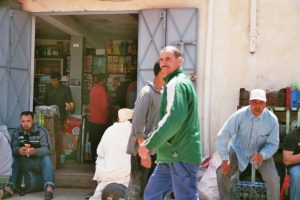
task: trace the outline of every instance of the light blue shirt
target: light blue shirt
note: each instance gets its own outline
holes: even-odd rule
[[[271,112],[265,108],[263,112],[259,116],[255,117],[252,113],[249,106],[247,106],[240,109],[231,115],[217,135],[215,143],[217,152],[220,154],[222,160],[229,160],[229,148],[232,147],[237,157],[240,171],[244,171],[246,168],[249,162],[252,162],[252,157],[255,152],[260,152],[264,160],[271,158],[278,149],[279,145],[279,125],[277,117]]]

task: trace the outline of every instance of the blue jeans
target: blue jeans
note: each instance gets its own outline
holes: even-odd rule
[[[290,200],[299,200],[300,198],[300,164],[293,165],[295,166],[290,167],[289,172],[291,178],[290,187]]]
[[[15,189],[16,184],[18,176],[19,176],[20,172],[27,170],[32,170],[36,172],[42,172],[44,185],[45,188],[48,184],[53,186],[53,189],[55,185],[54,170],[52,160],[50,156],[46,155],[47,156],[37,157],[28,157],[24,156],[18,157],[13,156],[12,173],[12,174],[9,179],[8,185],[10,185]]]
[[[199,200],[197,189],[197,178],[196,176],[198,168],[198,165],[194,164],[189,164],[180,162],[178,163],[169,163],[171,164],[162,163],[158,164],[150,178],[145,190],[144,195],[144,200],[163,200],[167,194],[171,191],[173,191],[176,199],[181,200]]]

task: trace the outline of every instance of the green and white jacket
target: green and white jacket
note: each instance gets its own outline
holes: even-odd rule
[[[160,110],[160,120],[158,124],[158,128],[151,133],[149,137],[145,140],[145,144],[151,153],[152,149],[156,149],[157,155],[157,163],[172,163],[181,162],[195,164],[199,164],[201,160],[201,149],[199,127],[199,121],[197,109],[197,99],[195,91],[191,81],[186,75],[184,75],[181,68],[178,69],[163,79],[167,82],[162,95]]]

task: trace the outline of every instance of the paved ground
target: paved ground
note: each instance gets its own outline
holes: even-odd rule
[[[89,189],[70,189],[56,188],[54,192],[54,199],[57,200],[84,200],[86,195],[90,193],[92,191]],[[38,193],[25,194],[25,196],[19,196],[19,194],[15,194],[12,198],[9,198],[9,200],[40,200],[44,199],[44,192],[36,192]]]

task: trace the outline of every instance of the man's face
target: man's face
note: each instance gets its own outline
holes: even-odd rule
[[[170,74],[179,68],[182,61],[182,58],[180,57],[176,58],[173,52],[169,50],[164,50],[160,52],[160,59],[159,63],[161,68],[162,73],[166,76]]]
[[[250,109],[253,115],[255,116],[259,116],[263,111],[266,106],[266,102],[259,100],[251,100],[249,101],[250,107]]]
[[[27,132],[31,131],[32,127],[33,127],[34,121],[31,115],[22,115],[21,118],[21,125],[22,129],[26,131]]]
[[[60,80],[56,79],[51,79],[51,83],[54,88],[58,88],[60,85]]]

